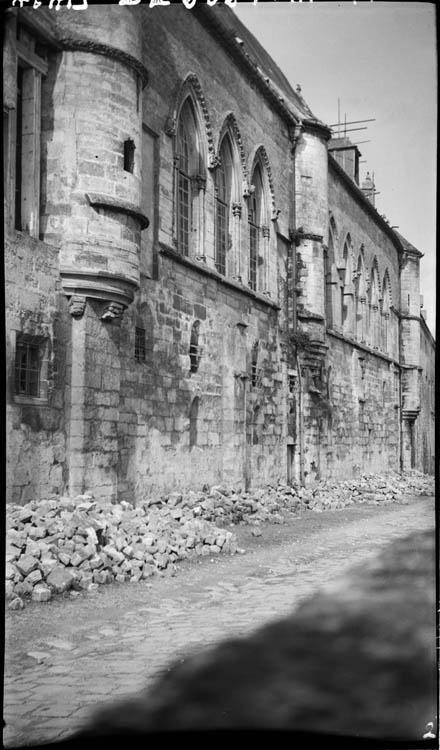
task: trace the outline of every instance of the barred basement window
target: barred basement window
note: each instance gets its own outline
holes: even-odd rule
[[[146,362],[146,332],[144,328],[140,327],[135,327],[135,348],[134,353],[135,359],[139,362]]]
[[[16,396],[36,398],[45,398],[47,394],[47,360],[45,356],[47,340],[41,337],[18,333],[16,341],[15,360],[15,385],[14,390]],[[43,372],[43,366],[45,366],[45,372]]]

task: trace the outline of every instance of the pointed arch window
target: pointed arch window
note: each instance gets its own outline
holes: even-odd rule
[[[258,266],[261,235],[261,231],[263,223],[263,209],[264,205],[263,184],[262,174],[260,165],[257,165],[254,170],[252,178],[253,191],[250,195],[248,216],[249,226],[249,287],[256,292],[258,280]]]
[[[178,252],[187,257],[195,248],[199,212],[196,199],[203,179],[202,172],[201,148],[195,112],[190,96],[188,96],[181,107],[176,128],[175,161],[175,236]]]
[[[226,135],[223,139],[220,151],[220,164],[216,171],[215,180],[215,262],[217,270],[225,276],[227,268],[227,255],[230,245],[230,224],[233,160],[230,138]]]

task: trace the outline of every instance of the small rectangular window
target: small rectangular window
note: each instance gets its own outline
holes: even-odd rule
[[[146,333],[145,329],[140,327],[136,327],[135,332],[135,347],[134,354],[136,361],[141,362],[146,362]]]
[[[15,369],[15,391],[16,395],[28,396],[36,398],[40,398],[41,354],[41,348],[40,344],[27,337],[18,336],[16,344]]]
[[[124,143],[124,170],[132,174],[134,170],[134,159],[135,145],[133,139],[127,139]]]

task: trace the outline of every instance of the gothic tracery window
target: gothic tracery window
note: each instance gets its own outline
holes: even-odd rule
[[[197,202],[200,185],[198,178],[203,178],[201,162],[201,148],[194,107],[191,101],[191,97],[187,97],[180,111],[177,124],[175,154],[176,177],[175,182],[175,234],[178,252],[187,257],[192,252],[196,251],[196,239],[198,214],[200,213]]]
[[[252,181],[253,191],[250,195],[248,212],[249,232],[249,287],[255,292],[258,287],[259,263],[262,227],[264,223],[264,206],[263,181],[261,167],[257,164],[253,172]]]
[[[217,269],[221,274],[225,275],[227,271],[227,255],[230,243],[230,224],[233,158],[229,137],[226,135],[223,139],[220,151],[220,164],[216,171],[215,181],[215,264]]]

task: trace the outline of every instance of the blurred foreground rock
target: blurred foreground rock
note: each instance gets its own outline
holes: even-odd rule
[[[262,628],[249,637],[226,641],[197,655],[178,660],[148,691],[116,704],[109,704],[97,712],[87,729],[74,739],[98,743],[100,737],[122,735],[134,746],[137,734],[141,747],[143,733],[202,729],[284,729],[353,737],[351,747],[368,738],[387,740],[386,748],[395,746],[390,741],[421,741],[427,722],[436,720],[436,695],[434,533],[420,532],[391,544],[384,552],[302,604],[291,616]]]

